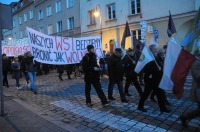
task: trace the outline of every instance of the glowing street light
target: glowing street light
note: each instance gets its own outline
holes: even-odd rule
[[[101,6],[98,4],[96,7],[94,14],[95,17],[99,17],[100,21],[100,27],[101,33],[100,31],[101,37],[101,42],[102,40],[102,17],[101,10]],[[97,6],[98,8],[99,6],[99,12],[98,10]]]

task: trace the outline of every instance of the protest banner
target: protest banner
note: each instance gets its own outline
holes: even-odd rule
[[[2,54],[6,54],[6,56],[11,57],[15,57],[21,55],[22,55],[27,52],[30,51],[30,46],[28,45],[23,45],[21,46],[2,46]]]
[[[62,65],[65,64],[71,64],[80,63],[80,60],[81,62],[83,56],[87,53],[87,45],[92,45],[96,48],[94,49],[98,59],[102,57],[102,50],[101,37],[99,36],[87,37],[77,38],[73,38],[57,36],[50,36],[39,32],[30,28],[26,27],[27,31],[28,38],[30,46],[30,50],[36,61],[43,63],[50,64]]]

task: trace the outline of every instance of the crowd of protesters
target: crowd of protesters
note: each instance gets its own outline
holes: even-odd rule
[[[92,106],[92,101],[90,96],[91,86],[92,84],[95,89],[97,94],[100,99],[103,106],[109,105],[109,101],[116,100],[113,96],[113,88],[116,83],[119,92],[120,98],[122,103],[126,103],[130,101],[127,98],[127,96],[131,96],[129,89],[130,85],[134,85],[139,95],[140,99],[138,103],[138,110],[143,112],[147,112],[147,110],[144,106],[145,101],[150,97],[151,101],[157,102],[161,113],[165,112],[170,114],[171,110],[166,107],[172,104],[167,100],[166,92],[162,89],[158,87],[161,80],[163,73],[163,68],[166,51],[167,47],[166,44],[163,48],[159,48],[155,45],[150,45],[149,48],[156,60],[148,63],[138,75],[134,70],[136,65],[140,58],[142,47],[142,45],[137,45],[135,49],[128,48],[126,56],[122,59],[123,53],[121,48],[116,48],[112,55],[108,52],[103,51],[103,56],[98,63],[96,55],[94,52],[94,45],[88,45],[87,48],[88,52],[83,58],[79,64],[67,65],[51,65],[43,64],[36,62],[30,52],[25,53],[24,56],[14,57],[13,59],[9,59],[5,54],[2,55],[3,61],[3,86],[9,87],[7,76],[10,71],[12,71],[13,78],[15,78],[16,82],[16,88],[21,90],[21,87],[19,79],[24,75],[27,85],[34,94],[37,94],[37,88],[35,85],[36,75],[48,74],[52,69],[57,69],[58,77],[63,82],[63,73],[66,71],[68,79],[71,79],[72,72],[74,72],[74,76],[80,76],[84,73],[86,103],[88,106]],[[187,121],[195,117],[199,116],[200,96],[197,102],[197,98],[193,93],[193,98],[198,104],[198,109],[180,116],[183,125],[186,126],[187,125]],[[193,89],[200,87],[200,74],[199,59],[192,68],[193,84]],[[105,95],[102,89],[100,78],[105,76],[103,75],[108,75],[108,99]],[[123,81],[125,77],[125,85]],[[144,85],[144,89],[140,86]]]

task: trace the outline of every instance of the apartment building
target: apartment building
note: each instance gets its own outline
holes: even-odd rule
[[[76,37],[85,36],[102,36],[102,45],[104,50],[109,51],[113,44],[113,40],[117,41],[120,44],[123,34],[126,21],[128,21],[131,32],[131,37],[126,39],[126,49],[132,47],[133,39],[133,35],[141,41],[141,30],[140,21],[147,21],[146,42],[148,45],[153,42],[155,42],[155,33],[157,38],[156,41],[159,45],[161,47],[167,43],[169,39],[167,35],[167,30],[169,11],[170,10],[178,33],[174,35],[179,43],[180,43],[186,34],[194,17],[194,16],[200,5],[200,0],[21,0],[18,2],[12,3],[11,5],[13,8],[13,29],[4,31],[4,37],[18,39],[26,37],[26,32],[25,27],[27,26],[46,34],[53,35]],[[98,17],[94,15],[97,10],[100,13]]]
[[[4,31],[4,36],[8,36],[13,38],[14,39],[19,39],[27,37],[26,28],[26,26],[34,29],[43,33],[51,35],[64,36],[74,37],[78,37],[81,35],[80,20],[80,0],[20,0],[19,2],[11,3],[13,15],[13,29],[10,31]]]
[[[90,36],[102,35],[102,41],[103,49],[107,51],[113,44],[113,40],[117,41],[120,45],[122,38],[126,21],[128,21],[131,32],[131,36],[126,41],[126,48],[132,47],[132,41],[134,36],[141,40],[141,32],[140,21],[147,21],[146,42],[148,44],[154,40],[155,34],[154,36],[155,30],[158,38],[157,42],[161,47],[167,43],[169,39],[167,35],[167,30],[169,11],[170,10],[178,33],[174,35],[179,43],[182,40],[186,34],[194,17],[195,13],[198,9],[200,5],[200,0],[81,0],[80,5],[81,3],[81,30],[83,36]],[[94,13],[97,9],[101,14],[99,17],[95,17]],[[101,15],[101,23],[99,21]]]

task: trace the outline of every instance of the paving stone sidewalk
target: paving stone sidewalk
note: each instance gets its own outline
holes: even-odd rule
[[[36,114],[35,114],[31,111],[25,108],[21,105],[14,101],[12,97],[5,97],[5,110],[6,115],[4,116],[0,116],[0,132],[65,132],[67,131],[54,124],[42,118]]]
[[[84,88],[84,84],[83,77],[73,77],[72,75],[73,80],[68,80],[67,75],[63,75],[64,81],[60,81],[56,72],[57,71],[51,71],[51,73],[47,75],[37,76],[36,81],[36,86],[38,89],[38,94],[34,95],[26,86],[25,80],[23,77],[19,82],[24,86],[22,90],[17,90],[15,87],[15,80],[11,79],[9,80],[10,88],[4,88],[5,94],[9,94],[19,100],[19,103],[23,102],[27,104],[36,109],[39,116],[66,130],[70,127],[71,131],[97,131],[114,132],[125,131],[132,132],[143,131],[147,132],[152,131],[159,132],[172,131],[176,132],[183,131],[197,132],[200,131],[200,122],[199,117],[191,121],[188,128],[182,128],[180,121],[178,118],[181,113],[189,111],[198,107],[194,103],[190,101],[189,95],[191,86],[192,79],[190,75],[187,78],[184,88],[185,89],[184,96],[178,101],[171,92],[167,92],[167,96],[172,105],[168,107],[173,111],[168,114],[166,113],[160,114],[158,104],[149,100],[145,101],[145,107],[148,108],[148,112],[144,113],[137,110],[137,106],[139,101],[139,96],[134,86],[130,86],[130,93],[133,95],[130,97],[126,97],[131,101],[128,103],[121,103],[118,91],[115,85],[113,96],[117,99],[115,101],[111,101],[109,106],[103,107],[94,89],[91,90],[91,95],[93,107],[87,107],[85,104]],[[101,78],[102,86],[103,90],[107,97],[107,90],[108,78]]]

